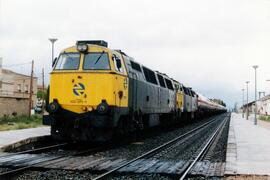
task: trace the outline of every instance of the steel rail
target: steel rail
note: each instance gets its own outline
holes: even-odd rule
[[[10,176],[15,175],[20,172],[31,169],[33,166],[34,165],[41,164],[47,162],[53,161],[59,159],[61,160],[58,162],[64,161],[73,156],[76,156],[85,154],[98,151],[108,147],[108,145],[106,145],[104,146],[98,147],[90,149],[89,149],[75,153],[71,155],[64,155],[58,156],[54,158],[51,158],[51,159],[38,162],[32,164],[27,166],[22,167],[8,171],[1,173],[0,174],[0,179],[9,179]],[[52,163],[47,163],[47,165],[53,163],[55,162],[50,162]]]
[[[188,174],[195,164],[208,149],[212,144],[213,143],[215,138],[220,130],[225,126],[227,121],[228,121],[229,118],[225,117],[223,120],[223,121],[216,129],[212,135],[208,140],[207,142],[199,153],[193,161],[192,159],[192,162],[183,173],[181,177],[180,176],[179,180],[184,180],[185,178]]]
[[[191,135],[195,132],[205,127],[214,122],[221,117],[217,116],[216,116],[209,122],[207,122],[198,127],[195,128],[190,131],[186,132],[186,133],[179,136],[151,150],[131,160],[115,168],[100,175],[94,178],[93,179],[93,180],[97,180],[102,179],[111,174],[124,167],[129,165],[138,160],[146,157],[154,153],[159,152],[169,146],[173,144],[186,137]]]
[[[30,150],[27,150],[19,152],[5,154],[1,155],[0,153],[0,159],[1,159],[15,155],[30,153],[42,152],[46,150],[49,150],[65,146],[70,145],[70,143],[60,143],[62,144],[57,144],[49,146],[47,146],[43,147]]]

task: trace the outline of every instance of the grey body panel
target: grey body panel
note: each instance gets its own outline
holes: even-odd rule
[[[133,59],[129,57],[125,57],[125,61],[128,73],[129,81],[129,101],[128,106],[135,111],[139,111],[143,113],[143,114],[162,113],[169,113],[175,110],[176,106],[176,94],[174,90],[170,90],[166,88],[164,88],[160,86],[146,81],[143,72],[142,72],[135,70],[131,67],[130,60],[134,61]]]

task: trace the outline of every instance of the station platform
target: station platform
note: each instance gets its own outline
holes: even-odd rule
[[[269,141],[270,137],[270,123],[266,122],[258,121],[258,125],[254,125],[254,118],[252,116],[247,120],[244,118],[242,118],[242,114],[231,113],[231,118],[229,132],[227,147],[226,161],[225,172],[226,175],[263,175],[270,176],[270,145]]]
[[[17,130],[1,131],[0,132],[0,149],[4,147],[17,142],[22,141],[29,138],[34,137],[49,135],[50,133],[50,127],[40,127],[36,128],[33,128]]]

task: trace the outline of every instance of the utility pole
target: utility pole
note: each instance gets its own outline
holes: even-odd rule
[[[255,114],[254,121],[254,125],[257,125],[257,71],[258,65],[254,65],[253,67],[255,71]]]
[[[263,94],[262,98],[263,97],[265,96],[265,91],[259,91],[259,100],[261,98],[261,94]]]
[[[30,88],[29,103],[29,109],[28,114],[30,118],[31,115],[32,102],[33,90],[33,74],[34,64],[34,60],[32,60],[31,67],[31,71],[30,84]]]
[[[249,113],[248,102],[248,85],[249,81],[246,81],[247,87],[247,98],[246,111],[246,119],[248,120]]]
[[[246,89],[242,89],[242,118],[244,118],[244,90]]]
[[[270,79],[267,79],[266,82],[270,82]],[[269,94],[270,94],[270,93],[269,92]]]
[[[45,91],[44,82],[44,68],[42,68],[42,115],[44,112],[44,100],[45,96],[44,98]]]

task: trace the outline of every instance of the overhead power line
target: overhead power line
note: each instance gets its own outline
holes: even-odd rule
[[[15,64],[4,65],[1,67],[12,67],[16,66],[29,65],[32,63],[30,62],[26,62],[28,63]]]

